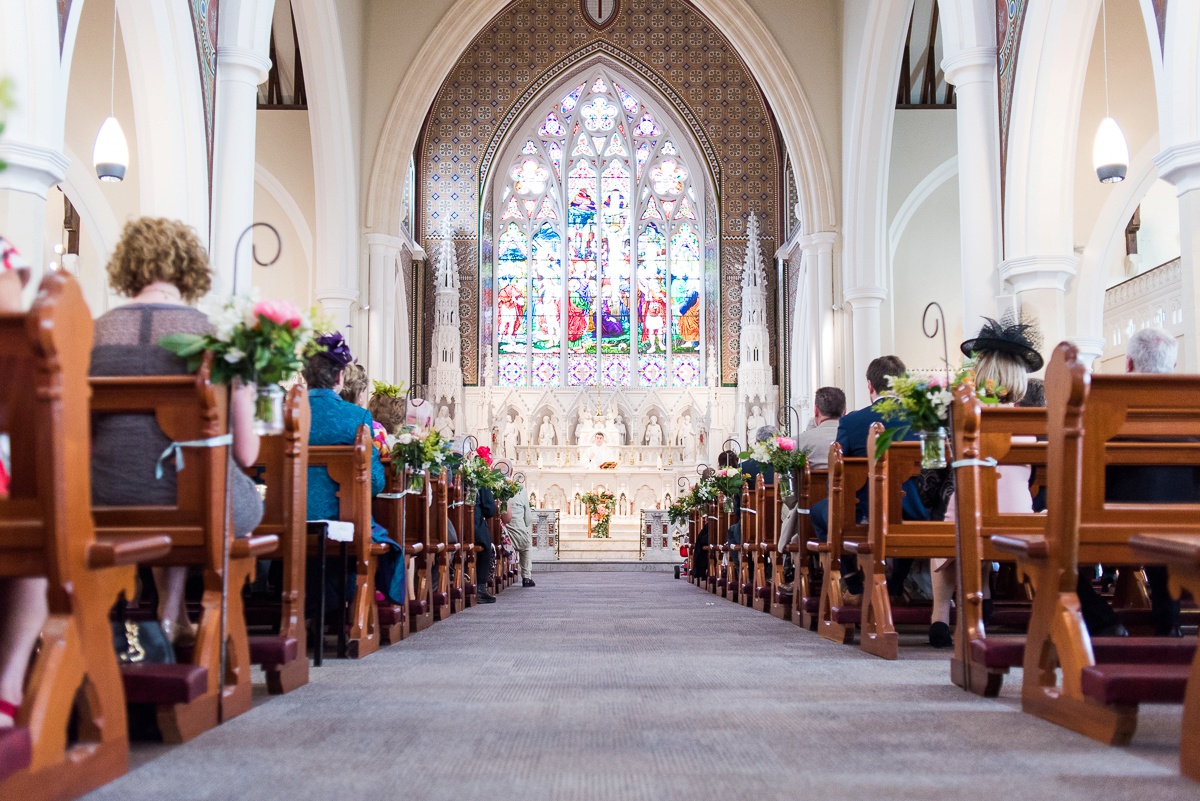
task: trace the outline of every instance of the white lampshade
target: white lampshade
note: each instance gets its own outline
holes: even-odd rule
[[[1126,140],[1117,122],[1111,117],[1105,117],[1099,125],[1094,141],[1093,156],[1094,167],[1101,183],[1114,183],[1122,181],[1126,177],[1129,161],[1129,152]]]
[[[106,182],[120,182],[124,177],[129,163],[129,154],[127,142],[121,126],[115,117],[109,116],[104,121],[98,133],[93,150],[93,163],[100,180]]]

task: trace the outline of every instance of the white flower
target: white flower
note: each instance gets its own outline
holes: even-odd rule
[[[408,432],[403,432],[397,437],[397,441],[399,444],[406,445],[413,443],[413,435]]]
[[[246,358],[246,354],[238,348],[231,348],[224,356],[225,360],[231,364],[236,364],[242,361]]]

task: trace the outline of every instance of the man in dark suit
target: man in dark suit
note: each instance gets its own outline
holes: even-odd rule
[[[840,417],[836,441],[841,445],[844,457],[867,457],[867,444],[870,427],[877,422],[895,425],[896,421],[885,420],[878,406],[882,392],[889,388],[888,377],[898,377],[906,371],[904,363],[893,354],[877,358],[869,364],[866,375],[871,405]],[[915,480],[906,481],[902,511],[905,519],[925,520],[930,516],[919,497]],[[824,543],[828,535],[828,501],[822,500],[813,504],[810,511],[810,520],[817,538]],[[846,556],[843,562],[843,574],[846,578],[846,591],[854,596],[862,593],[862,579],[853,556]],[[895,559],[893,563],[893,571],[889,583],[889,593],[895,596],[901,594],[904,580],[910,570],[912,559]],[[866,519],[868,512],[868,490],[866,485],[857,491],[856,515],[860,521]],[[904,439],[917,439],[917,432],[910,431]]]
[[[494,545],[489,527],[485,520],[494,518],[498,512],[494,494],[488,488],[479,488],[474,509],[474,543],[482,549],[476,556],[476,590],[478,603],[494,603],[497,599],[486,589],[494,567],[495,554]]]

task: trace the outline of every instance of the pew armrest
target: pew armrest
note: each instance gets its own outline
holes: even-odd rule
[[[247,537],[234,540],[230,552],[230,559],[241,559],[258,556],[272,552],[278,548],[279,542],[279,535],[267,534]]]
[[[847,540],[843,542],[843,550],[848,553],[859,555],[870,555],[872,551],[871,545],[867,542],[858,542],[851,540]]]
[[[1040,535],[994,535],[989,538],[993,546],[998,550],[1028,559],[1046,559],[1049,555],[1049,546],[1044,536]]]
[[[1131,537],[1129,543],[1134,552],[1152,562],[1163,562],[1196,567],[1200,567],[1200,535],[1143,534]]]
[[[829,544],[820,542],[816,540],[811,540],[806,543],[807,550],[811,552],[824,553],[830,552],[831,548]]]
[[[158,559],[164,556],[171,550],[173,540],[168,536],[152,536],[134,539],[101,541],[92,543],[87,549],[87,564],[90,569],[100,569],[133,564]]]
[[[425,547],[424,542],[416,542],[412,543],[406,543],[406,553],[409,555],[414,555],[423,552]]]

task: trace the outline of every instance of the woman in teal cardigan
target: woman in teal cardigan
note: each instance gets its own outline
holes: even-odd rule
[[[307,385],[311,416],[309,444],[315,446],[353,444],[359,428],[365,424],[371,431],[373,422],[370,411],[342,399],[337,392],[341,389],[343,370],[354,360],[340,332],[319,337],[317,343],[325,348],[309,359],[303,373]],[[406,598],[403,555],[400,545],[390,538],[387,530],[372,521],[373,542],[391,545],[391,550],[379,558],[375,585],[394,603],[403,604]],[[309,467],[308,475],[307,519],[312,520],[337,520],[339,514],[338,485],[333,481],[324,467]],[[371,492],[373,496],[381,492],[385,484],[384,469],[377,450],[371,447]]]

